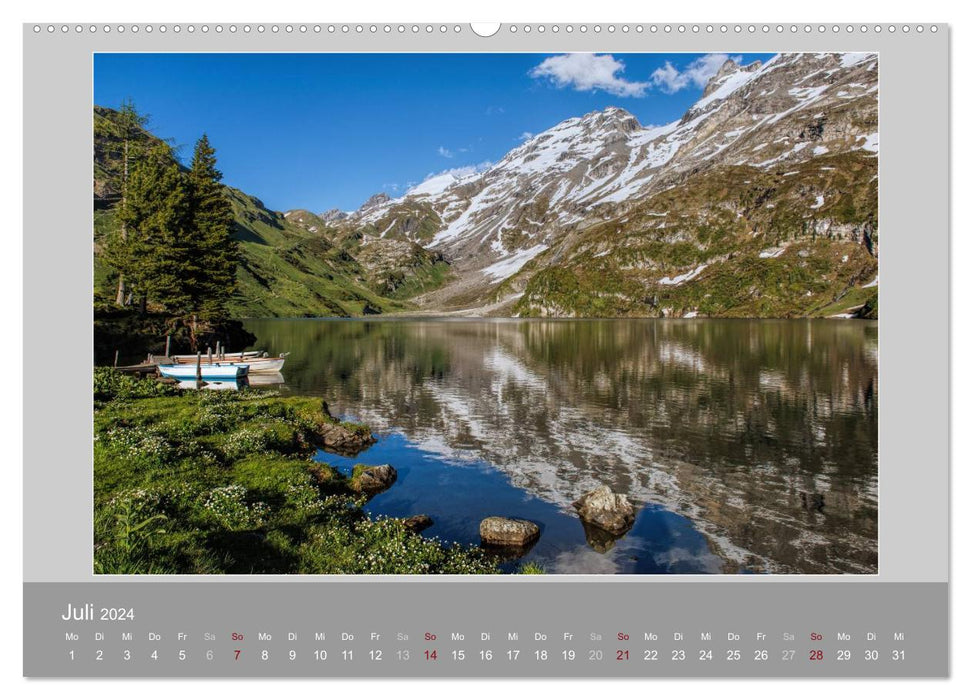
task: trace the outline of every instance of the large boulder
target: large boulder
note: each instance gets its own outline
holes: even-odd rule
[[[479,529],[481,539],[483,544],[504,547],[524,547],[539,538],[540,529],[537,524],[526,520],[492,516],[481,521]]]
[[[349,486],[354,491],[368,495],[377,494],[389,488],[397,480],[397,471],[389,464],[373,466],[359,465],[354,466]]]
[[[625,495],[613,493],[608,486],[603,485],[585,494],[573,503],[583,521],[615,535],[621,535],[627,532],[633,525],[635,518],[635,511]]]

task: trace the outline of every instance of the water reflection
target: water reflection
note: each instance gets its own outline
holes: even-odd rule
[[[200,382],[193,380],[184,380],[177,383],[178,388],[185,389],[227,390],[234,391],[246,387],[278,387],[286,383],[281,372],[272,373],[255,373],[233,380],[215,381],[211,380]]]
[[[429,513],[440,536],[468,541],[464,533],[505,502],[496,493],[507,487],[517,500],[509,513],[539,521],[551,509],[540,543],[529,555],[560,571],[736,571],[873,573],[877,565],[877,325],[853,321],[760,321],[640,320],[594,321],[444,320],[359,321],[271,320],[247,323],[270,354],[288,351],[287,386],[297,392],[324,395],[334,410],[364,419],[387,436],[360,459],[378,463],[381,449],[389,449],[399,470],[420,462],[431,477],[420,486],[437,492],[430,502],[401,483],[371,503],[376,512],[391,512],[394,498],[402,514]],[[627,495],[640,511],[633,530],[613,544],[587,535],[569,503],[601,483]],[[390,444],[397,434],[407,448]]]

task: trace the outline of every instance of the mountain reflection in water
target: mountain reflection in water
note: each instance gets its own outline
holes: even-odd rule
[[[356,463],[392,463],[399,471],[399,482],[368,504],[372,513],[396,516],[428,513],[436,523],[424,535],[477,544],[479,520],[490,515],[521,517],[539,522],[543,536],[517,563],[535,561],[554,573],[672,572],[875,573],[877,569],[877,323],[819,320],[399,320],[253,320],[246,324],[270,355],[289,351],[284,390],[323,396],[334,412],[364,420],[382,436],[378,443],[353,460],[322,454],[320,458],[346,470]],[[570,503],[602,483],[627,496],[639,511],[633,529],[617,541],[585,531]]]

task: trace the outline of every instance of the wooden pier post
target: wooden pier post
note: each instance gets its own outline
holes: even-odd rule
[[[198,387],[201,387],[202,382],[201,359],[201,352],[197,352],[196,377]]]
[[[116,349],[114,357],[114,360],[113,367],[117,368],[118,364],[119,355],[119,351]]]
[[[212,350],[211,346],[207,346],[207,356],[208,364],[212,365]]]
[[[171,335],[167,335],[166,337],[165,350],[165,357],[167,358],[171,357],[170,352]]]

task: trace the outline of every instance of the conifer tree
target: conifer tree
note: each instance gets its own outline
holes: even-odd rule
[[[238,246],[233,237],[234,221],[232,206],[221,182],[222,174],[216,167],[215,150],[204,133],[196,143],[188,179],[192,225],[196,262],[200,273],[192,279],[191,292],[196,308],[204,318],[222,317],[225,313],[226,302],[235,290],[235,279],[238,256]]]
[[[201,275],[195,253],[191,228],[192,222],[187,180],[168,145],[161,143],[150,148],[130,170],[125,206],[120,208],[119,215],[125,235],[111,241],[111,261],[127,279],[133,294],[144,308],[151,303],[167,313],[186,314],[192,307],[191,281]]]
[[[118,208],[125,209],[127,198],[129,176],[138,151],[138,137],[144,133],[149,117],[138,112],[133,101],[127,98],[120,106],[116,118],[112,120],[99,120],[95,122],[96,132],[104,139],[118,144],[119,151],[110,155],[118,159],[117,185],[121,198]],[[124,272],[119,271],[116,295],[116,305],[123,306],[126,302],[126,284]],[[126,225],[123,220],[119,234],[122,242],[127,238]]]

